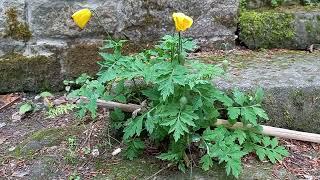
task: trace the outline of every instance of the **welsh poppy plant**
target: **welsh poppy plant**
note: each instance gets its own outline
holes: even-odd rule
[[[173,15],[172,16],[175,24],[176,30],[180,32],[180,31],[184,31],[192,26],[193,22],[193,19],[192,18],[188,16],[183,13],[173,13]]]
[[[73,14],[72,17],[74,21],[77,25],[79,28],[83,29],[87,24],[91,18],[92,16],[92,12],[88,9],[82,9],[78,11]]]
[[[176,29],[178,32],[179,37],[178,40],[178,45],[177,49],[178,57],[178,62],[182,65],[184,65],[184,60],[185,58],[182,53],[181,55],[182,49],[182,43],[181,32],[184,31],[185,31],[192,26],[193,22],[193,20],[192,18],[188,16],[183,13],[173,13],[173,15],[172,15],[175,25]]]

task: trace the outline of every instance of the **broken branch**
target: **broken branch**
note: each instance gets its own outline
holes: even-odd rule
[[[291,130],[262,125],[263,129],[260,133],[266,135],[278,137],[288,139],[293,139],[303,141],[318,143],[320,143],[320,134],[310,133]],[[110,109],[118,108],[126,112],[134,112],[136,113],[134,114],[141,113],[146,110],[146,102],[142,103],[142,105],[132,104],[124,104],[111,101],[98,100],[97,102],[98,106]],[[251,127],[245,127],[242,122],[238,122],[233,125],[232,125],[226,120],[220,119],[219,118],[215,124],[216,125],[223,125],[227,127],[232,129],[241,128],[245,129]],[[82,97],[83,102],[88,102],[88,98]],[[76,102],[79,103],[79,101]]]

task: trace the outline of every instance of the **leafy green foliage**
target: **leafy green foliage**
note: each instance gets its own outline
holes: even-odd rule
[[[75,109],[77,106],[73,104],[64,104],[54,107],[50,107],[47,112],[46,115],[47,113],[47,118],[54,118],[61,115],[66,114],[67,114],[71,111]]]
[[[42,98],[48,97],[52,97],[53,95],[49,92],[41,92],[40,95],[40,97],[44,97]]]
[[[132,160],[137,157],[141,154],[145,147],[144,143],[142,142],[144,141],[134,139],[134,140],[127,141],[127,149],[125,151],[125,155],[128,159]]]
[[[147,99],[148,105],[147,110],[140,114],[129,117],[119,109],[115,109],[110,115],[111,123],[116,129],[123,131],[123,140],[127,146],[124,155],[131,160],[141,154],[145,148],[143,139],[147,138],[152,142],[169,144],[166,152],[161,153],[157,158],[176,164],[180,170],[185,171],[191,162],[189,159],[187,149],[191,146],[198,147],[201,156],[200,163],[204,170],[208,170],[217,161],[225,165],[227,174],[231,174],[238,177],[242,170],[241,158],[251,152],[256,152],[260,158],[267,157],[271,161],[281,160],[287,153],[275,140],[256,134],[261,128],[258,123],[262,120],[268,120],[268,116],[261,107],[263,93],[262,89],[258,89],[252,97],[236,89],[229,95],[217,89],[212,83],[212,79],[223,75],[224,71],[221,65],[205,64],[199,61],[186,59],[187,52],[197,48],[194,42],[189,39],[182,39],[182,49],[180,53],[178,49],[179,36],[171,36],[167,35],[161,39],[160,43],[153,49],[144,51],[140,53],[131,55],[122,55],[121,51],[124,41],[114,41],[108,40],[103,48],[110,51],[100,53],[104,60],[99,63],[101,67],[96,80],[85,75],[74,82],[82,86],[69,94],[70,97],[86,96],[86,102],[83,101],[79,108],[79,115],[84,116],[88,111],[94,119],[97,115],[97,99],[111,100],[123,103],[141,102]],[[230,130],[223,126],[214,127],[214,125],[218,118],[226,118],[232,124],[241,121],[244,125],[243,129]]]
[[[32,104],[28,102],[29,103],[25,103],[20,106],[19,110],[19,114],[26,114],[28,112],[33,111],[33,108],[34,110],[33,104]]]
[[[118,129],[124,128],[125,114],[118,108],[115,109],[115,110],[110,113],[111,127],[113,129],[120,130]]]

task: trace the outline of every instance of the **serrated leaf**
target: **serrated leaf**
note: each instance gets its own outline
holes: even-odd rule
[[[193,104],[193,108],[194,110],[198,110],[199,108],[203,106],[203,104],[201,96],[196,96]]]
[[[179,159],[179,155],[176,153],[172,151],[170,151],[166,153],[162,153],[158,156],[156,157],[162,160],[166,160],[171,161],[177,160]]]
[[[275,164],[276,163],[275,152],[272,151],[268,149],[265,149],[266,153],[266,155],[270,161],[271,163]]]
[[[97,103],[97,99],[96,99],[92,97],[88,100],[90,100],[89,103],[87,103],[85,107],[86,107],[89,112],[91,113],[91,117],[94,119],[96,118],[97,114],[97,107],[98,109]]]
[[[127,139],[134,136],[134,135],[138,135],[139,136],[142,130],[142,128],[144,116],[139,116],[132,120],[131,118],[129,123],[124,130],[124,137],[122,138]]]
[[[153,117],[152,117],[149,115],[147,115],[147,118],[145,122],[145,126],[147,131],[151,134],[153,133],[155,126],[155,125]]]
[[[264,93],[264,92],[262,88],[258,88],[255,93],[255,100],[257,103],[261,103],[263,99]]]
[[[135,140],[134,139],[133,144],[136,149],[144,149],[145,147],[144,143],[142,142],[144,141],[139,140]]]
[[[253,132],[248,132],[248,134],[250,138],[253,143],[260,143],[262,140],[261,135],[257,134]]]
[[[213,162],[211,157],[207,154],[203,156],[202,157],[200,161],[200,164],[202,164],[202,169],[206,171],[207,171],[213,166]]]
[[[277,138],[273,138],[270,143],[270,144],[273,149],[277,146],[278,146],[278,139]]]
[[[235,120],[239,117],[241,112],[240,109],[241,108],[229,107],[227,108],[228,112],[228,116],[231,120]]]
[[[253,110],[255,113],[256,114],[260,117],[266,120],[269,120],[268,116],[264,110],[260,108],[256,107],[253,107]]]
[[[118,96],[114,97],[114,101],[115,100],[121,103],[126,103],[127,101],[125,96],[123,95],[116,95]]]
[[[233,93],[234,97],[234,101],[241,106],[243,106],[246,101],[246,97],[244,93],[239,91],[238,89],[235,89]]]
[[[145,147],[144,142],[139,139],[134,139],[136,140],[132,140],[127,142],[126,141],[127,147],[125,150],[125,154],[126,158],[129,158],[127,159],[132,160],[140,155],[143,151]]]
[[[115,88],[114,90],[116,94],[119,94],[123,92],[125,88],[124,84],[124,80],[123,80],[119,82],[118,83]]]
[[[279,146],[275,148],[274,151],[282,155],[283,156],[288,156],[289,154],[289,153],[283,146]]]
[[[238,129],[234,131],[234,135],[236,139],[238,139],[239,144],[242,145],[246,139],[246,133],[243,131],[239,129]]]
[[[189,133],[188,127],[185,124],[180,121],[176,121],[176,123],[170,128],[169,133],[173,132],[173,136],[175,141],[177,142],[180,138],[182,136],[186,133]]]
[[[231,160],[227,161],[226,166],[226,170],[228,176],[230,173],[237,178],[238,178],[242,169],[241,162],[240,160],[230,159]]]
[[[154,101],[158,101],[160,98],[161,97],[159,91],[156,89],[146,89],[148,90],[144,90],[143,89],[142,94],[146,96],[151,100]]]
[[[221,102],[222,102],[224,106],[228,107],[233,106],[234,101],[229,97],[223,93],[217,91],[217,92],[213,94],[216,99]]]
[[[244,107],[246,108],[241,108],[241,115],[244,119],[245,120],[244,124],[250,123],[251,124],[255,126],[257,125],[257,118],[255,113],[252,108],[250,108]]]
[[[263,136],[262,142],[265,147],[269,146],[270,144],[271,146],[271,141],[270,137],[265,136],[264,138]]]
[[[261,162],[262,161],[265,159],[266,153],[264,149],[265,148],[260,147],[256,149],[256,153],[258,156]]]
[[[209,128],[208,128],[203,132],[202,136],[204,140],[209,141],[219,141],[223,140],[227,132],[227,129],[225,127],[221,126],[218,127],[213,130],[212,130]]]
[[[196,126],[194,122],[194,120],[199,119],[199,117],[193,112],[192,111],[192,107],[190,106],[186,106],[184,110],[181,112],[180,112],[173,109],[177,109],[175,107],[162,114],[166,114],[172,117],[166,119],[168,120],[160,125],[164,126],[170,126],[169,133],[172,133],[173,131],[173,136],[176,142],[180,139],[180,137],[184,135],[185,133],[189,133],[189,127],[194,127]]]
[[[113,110],[110,114],[110,117],[113,122],[118,121],[118,122],[120,121],[124,121],[125,117],[125,114],[120,110],[122,109],[116,108],[115,107],[114,112]]]

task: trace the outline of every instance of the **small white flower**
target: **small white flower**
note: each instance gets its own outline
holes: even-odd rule
[[[95,148],[95,149],[92,150],[92,156],[95,157],[99,156],[99,150]]]
[[[116,149],[112,152],[113,157],[114,156],[120,153],[121,152],[121,148],[118,148]]]

